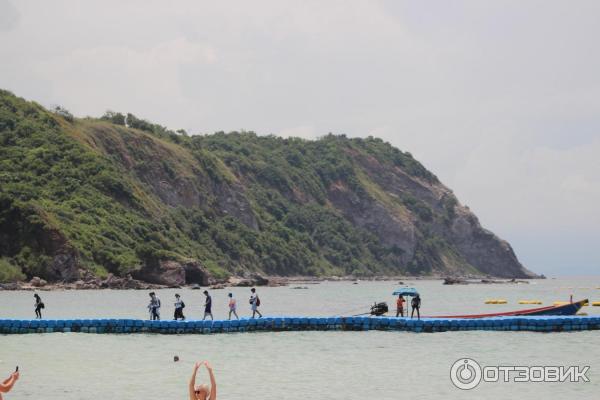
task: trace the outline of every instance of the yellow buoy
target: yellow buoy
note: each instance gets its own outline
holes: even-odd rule
[[[485,302],[485,304],[507,304],[507,300],[503,299],[487,299]]]
[[[560,306],[570,304],[569,302],[565,301],[556,301],[552,304],[555,306]]]
[[[583,306],[589,306],[589,301],[587,301],[583,303]]]
[[[575,315],[579,316],[588,316],[588,314],[584,312],[580,312]]]
[[[592,306],[600,307],[600,301],[595,301],[597,302],[592,302]]]
[[[532,304],[541,305],[542,303],[542,301],[538,300],[521,300],[520,299],[519,304]]]

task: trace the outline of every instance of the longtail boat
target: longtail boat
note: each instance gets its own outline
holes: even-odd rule
[[[575,315],[584,305],[588,303],[588,299],[583,300],[562,305],[541,307],[536,308],[497,313],[462,315],[425,316],[422,318],[454,318],[467,319],[509,316],[541,316],[545,315],[550,316],[566,316]],[[418,297],[419,295],[418,291],[414,288],[403,287],[394,291],[392,295],[397,296]],[[371,315],[381,315],[374,312],[372,307]]]
[[[555,306],[549,306],[530,309],[519,310],[506,312],[481,314],[463,315],[431,316],[426,318],[458,318],[465,319],[480,318],[510,316],[567,316],[574,315],[588,302],[588,298],[583,300],[563,305]]]

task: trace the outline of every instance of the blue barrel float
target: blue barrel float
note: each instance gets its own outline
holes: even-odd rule
[[[101,334],[116,333],[205,334],[248,332],[319,331],[365,331],[374,330],[436,333],[434,332],[483,330],[500,331],[565,332],[577,331],[600,330],[600,316],[518,316],[469,319],[433,318],[414,319],[387,317],[269,317],[253,319],[202,321],[198,320],[176,321],[155,321],[128,319],[84,319],[62,320],[34,320],[0,319],[0,334],[58,333],[75,332]]]

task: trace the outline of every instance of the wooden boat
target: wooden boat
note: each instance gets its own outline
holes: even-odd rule
[[[456,318],[465,319],[480,318],[509,316],[571,316],[576,314],[588,301],[587,299],[563,305],[555,306],[549,306],[530,309],[519,310],[506,312],[482,314],[464,315],[455,315],[439,316],[423,317],[426,318]]]

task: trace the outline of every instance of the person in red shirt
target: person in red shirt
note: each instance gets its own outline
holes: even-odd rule
[[[235,298],[233,298],[233,294],[229,292],[228,296],[230,300],[229,301],[229,320],[231,320],[231,317],[232,313],[235,315],[236,319],[240,320],[239,319],[236,310],[237,307]]]
[[[398,299],[397,300],[397,308],[396,317],[400,316],[404,317],[404,307],[405,300],[402,295],[399,295]]]

